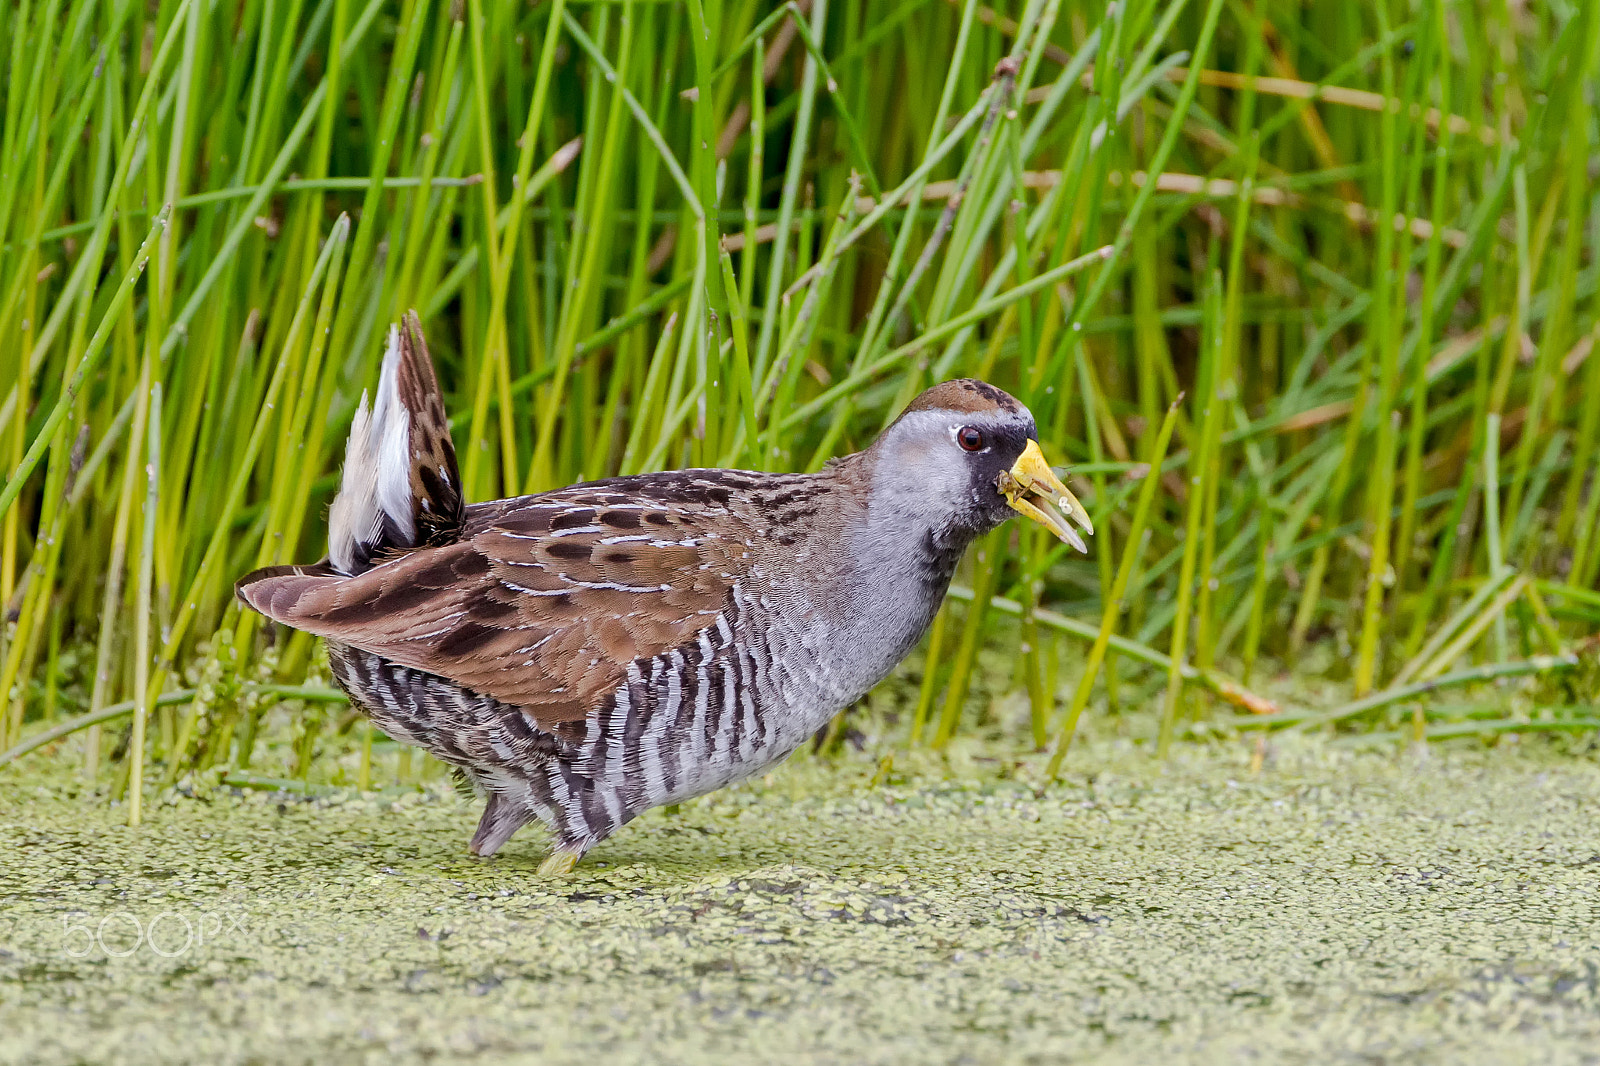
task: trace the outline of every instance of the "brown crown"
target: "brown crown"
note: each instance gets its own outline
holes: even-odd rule
[[[911,402],[902,414],[925,410],[942,410],[966,413],[1022,413],[1025,409],[1022,404],[1003,390],[977,379],[956,379],[933,386],[924,391]]]

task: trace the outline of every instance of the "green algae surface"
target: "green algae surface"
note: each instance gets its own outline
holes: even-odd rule
[[[466,856],[477,806],[444,788],[397,797],[338,793],[313,799],[227,789],[167,797],[137,830],[119,824],[123,811],[73,796],[68,771],[45,764],[0,779],[0,1061],[23,1063],[114,1062],[1064,1062],[1600,1061],[1600,767],[1593,758],[1463,750],[1418,757],[1337,751],[1316,740],[1283,741],[1253,774],[1247,748],[1191,745],[1165,767],[1124,742],[1102,741],[1074,753],[1061,783],[1040,787],[1037,756],[999,762],[927,756],[883,779],[869,760],[802,758],[766,780],[642,818],[596,849],[567,880],[536,878],[544,841],[527,831],[491,862]]]

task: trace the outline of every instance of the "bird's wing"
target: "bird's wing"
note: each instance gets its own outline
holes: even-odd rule
[[[717,620],[734,582],[750,566],[750,526],[728,503],[728,493],[712,479],[682,473],[619,491],[599,483],[499,504],[488,522],[469,520],[465,537],[455,543],[407,552],[354,577],[324,576],[297,567],[240,583],[240,593],[252,606],[278,621],[444,678],[524,710],[543,729],[580,720],[625,678],[629,663],[680,647]]]

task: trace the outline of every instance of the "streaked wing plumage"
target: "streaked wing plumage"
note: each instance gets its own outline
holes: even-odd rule
[[[451,545],[413,550],[350,579],[307,572],[293,579],[277,571],[270,588],[254,595],[248,584],[240,591],[258,610],[288,625],[380,655],[395,663],[432,673],[522,709],[543,729],[583,719],[625,676],[628,664],[682,646],[715,621],[735,580],[748,566],[747,524],[719,500],[727,493],[714,481],[679,472],[633,482],[629,494],[606,492],[603,483],[467,509],[466,536]]]

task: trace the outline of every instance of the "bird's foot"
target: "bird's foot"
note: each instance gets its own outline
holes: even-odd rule
[[[571,873],[583,853],[579,850],[562,847],[557,847],[551,853],[541,864],[538,870],[538,874],[543,877],[561,877]]]

